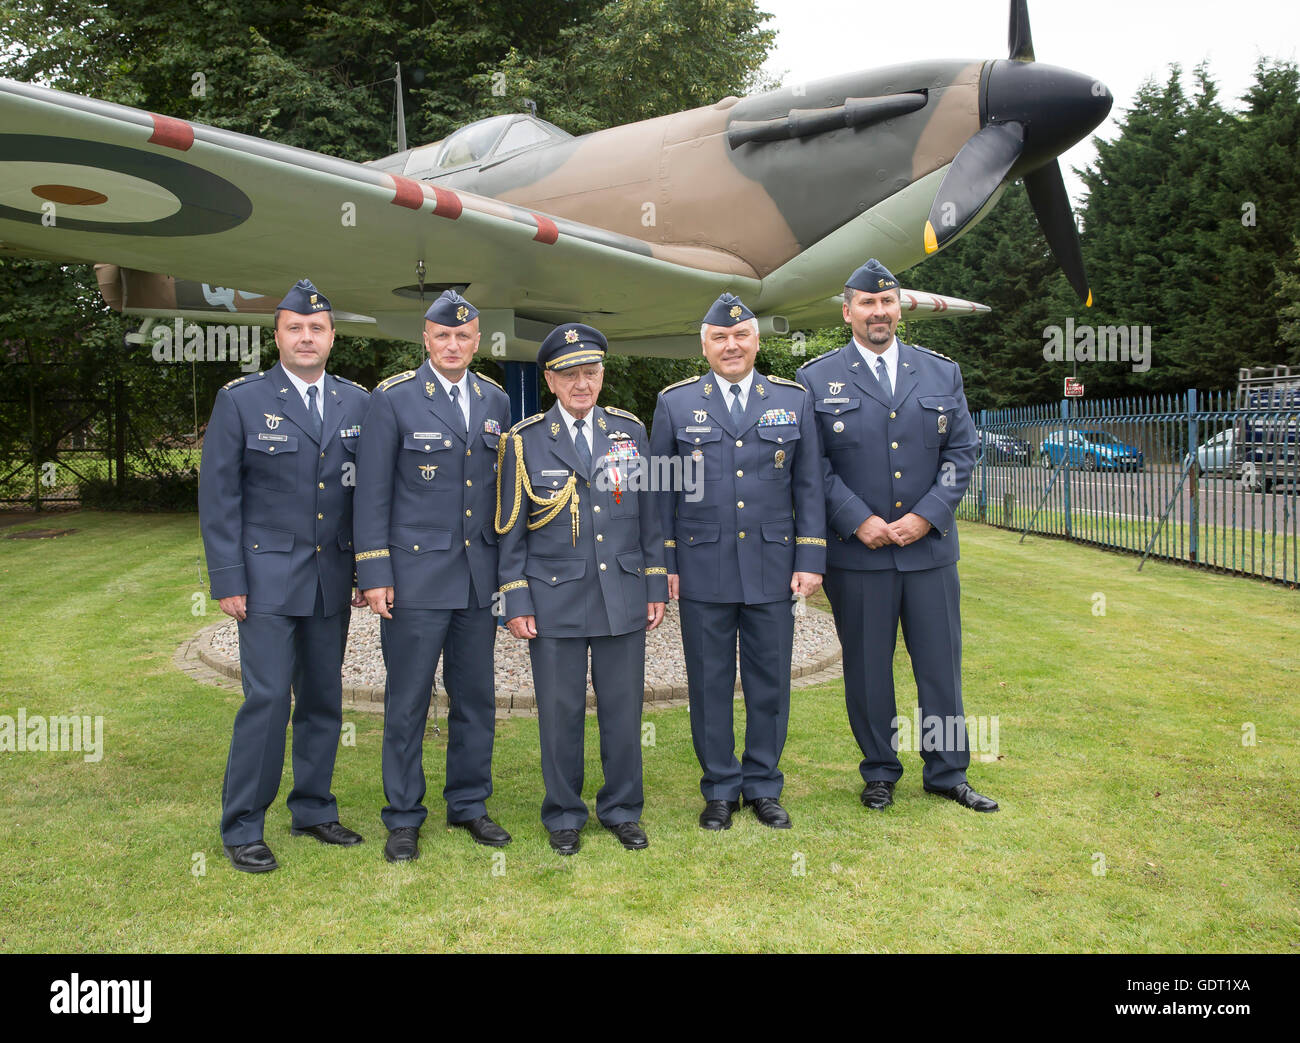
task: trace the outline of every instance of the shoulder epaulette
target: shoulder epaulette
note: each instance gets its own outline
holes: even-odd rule
[[[769,382],[777,384],[795,387],[801,390],[807,390],[804,386],[796,381],[781,377],[770,373],[768,377]]]
[[[391,376],[378,384],[375,389],[377,391],[385,391],[394,386],[407,380],[413,379],[416,374],[416,370],[409,370]]]
[[[833,348],[810,360],[804,363],[805,367],[825,359],[829,356],[836,353],[841,349],[838,348]]]
[[[505,390],[498,382],[482,373],[478,372],[473,372],[473,377],[476,379],[482,380],[496,387],[500,390],[504,392]]]
[[[697,374],[674,383],[662,389],[661,394],[674,389],[692,384],[701,380],[701,375]]]
[[[935,350],[918,345],[913,345],[919,350],[950,362],[956,362],[953,359]]]
[[[513,426],[508,433],[512,435],[527,426],[542,419],[547,414],[540,412],[522,420]]]
[[[246,374],[230,381],[223,386],[223,390],[232,388],[239,385],[261,379],[265,376],[265,371],[261,371],[256,373]]]
[[[643,427],[645,426],[641,420],[633,414],[615,407],[605,406],[605,412],[631,420]]]
[[[356,388],[364,392],[369,393],[367,388],[357,382],[343,376],[335,375],[335,379],[339,380]]]

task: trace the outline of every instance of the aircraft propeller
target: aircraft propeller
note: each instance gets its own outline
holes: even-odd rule
[[[1091,307],[1092,299],[1084,267],[1079,238],[1057,158],[1108,115],[1113,100],[1105,86],[1080,74],[1035,62],[1026,0],[1010,0],[1009,59],[990,62],[981,103],[981,129],[958,151],[934,199],[924,231],[926,253],[933,253],[954,238],[972,221],[1006,179],[1022,178],[1034,213],[1053,255],[1082,302]]]

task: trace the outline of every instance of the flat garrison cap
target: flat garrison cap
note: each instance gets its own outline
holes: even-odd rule
[[[309,314],[332,311],[331,303],[309,280],[304,278],[295,284],[276,307],[276,311],[286,310],[299,314]]]
[[[755,318],[754,313],[735,295],[728,293],[723,293],[711,306],[702,321],[708,324],[721,327],[731,327],[747,320]]]
[[[893,274],[875,258],[871,258],[851,275],[845,285],[845,287],[870,293],[877,293],[899,288],[899,283]]]
[[[538,365],[550,371],[557,371],[592,363],[601,363],[608,349],[607,340],[601,332],[590,326],[578,322],[557,327],[545,338],[540,347],[537,358]]]
[[[424,319],[449,327],[458,327],[471,321],[479,315],[476,308],[455,291],[450,289],[443,292],[428,309]]]

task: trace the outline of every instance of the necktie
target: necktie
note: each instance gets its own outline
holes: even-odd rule
[[[887,398],[892,402],[893,390],[889,377],[887,368],[882,358],[878,358],[876,365],[876,374],[880,384],[884,391]]]
[[[585,474],[589,476],[591,471],[591,452],[583,429],[584,425],[584,419],[576,419],[574,426],[574,442],[579,462]]]
[[[318,388],[313,384],[307,390],[307,408],[309,423],[309,431],[319,443],[322,434],[323,424],[317,405]]]
[[[468,432],[468,425],[459,401],[459,385],[453,385],[450,389],[450,398],[457,415],[461,421],[461,432]]]
[[[730,414],[735,424],[739,427],[743,420],[743,411],[740,401],[740,389],[738,385],[733,384],[730,388],[732,399],[730,407]]]

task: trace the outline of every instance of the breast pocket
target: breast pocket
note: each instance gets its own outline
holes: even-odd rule
[[[418,493],[423,492],[446,491],[449,487],[451,479],[449,464],[453,457],[451,439],[444,437],[442,432],[432,433],[417,432],[404,434],[398,466],[403,482],[407,488]]]
[[[685,465],[698,469],[702,467],[704,480],[713,481],[721,479],[723,472],[723,450],[722,441],[724,433],[721,428],[715,426],[706,431],[693,431],[688,428],[678,428],[676,434],[679,454],[684,458]]]
[[[817,399],[814,405],[823,446],[831,453],[857,447],[861,444],[863,420],[859,413],[861,398],[851,398],[843,401],[836,399]]]
[[[760,479],[775,480],[788,479],[800,436],[798,427],[794,425],[777,425],[757,428],[762,454],[757,471]]]
[[[954,423],[958,407],[958,399],[953,396],[918,396],[917,402],[921,410],[923,444],[928,448],[940,448],[946,445],[951,424]]]
[[[298,437],[293,435],[269,435],[257,433],[247,435],[244,457],[245,475],[248,485],[283,492],[292,492],[296,490],[297,481]]]

